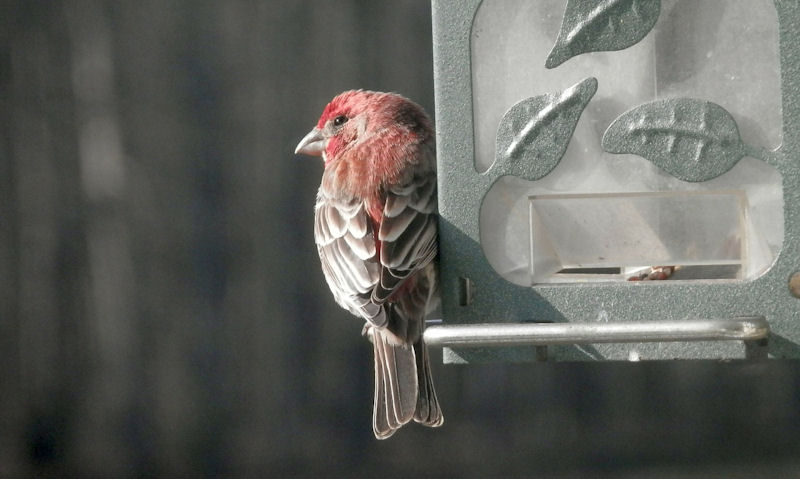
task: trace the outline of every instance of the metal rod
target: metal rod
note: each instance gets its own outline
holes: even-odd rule
[[[434,325],[428,326],[424,333],[424,340],[428,346],[469,347],[494,347],[527,345],[536,346],[565,344],[619,343],[702,341],[731,340],[752,341],[766,338],[771,330],[765,318],[755,316],[726,319],[699,319],[695,320],[600,323],[517,323]]]

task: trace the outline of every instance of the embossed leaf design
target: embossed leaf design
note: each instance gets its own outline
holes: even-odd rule
[[[684,181],[700,182],[712,179],[731,169],[745,154],[745,146],[741,140],[735,120],[723,107],[709,101],[686,98],[676,98],[655,101],[641,105],[621,115],[609,127],[602,138],[602,148],[609,153],[632,153],[646,158],[670,174]]]
[[[544,177],[557,165],[566,150],[579,118],[584,109],[597,90],[597,79],[590,77],[560,93],[536,96],[521,101],[509,109],[500,121],[497,134],[495,162],[487,173],[495,176],[510,175],[517,176],[531,181]]]
[[[577,0],[568,0],[558,38],[545,63],[546,68],[554,68],[571,58],[582,53],[598,51],[612,51],[621,50],[633,45],[645,37],[655,24],[660,14],[660,0],[605,0],[599,1]]]

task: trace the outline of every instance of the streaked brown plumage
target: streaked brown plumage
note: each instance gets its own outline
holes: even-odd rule
[[[437,210],[434,136],[431,121],[419,106],[399,95],[358,90],[345,92],[336,97],[327,105],[317,125],[298,145],[296,152],[323,156],[325,167],[315,209],[314,233],[325,277],[337,303],[365,321],[364,333],[373,343],[375,362],[375,396],[373,412],[373,428],[377,438],[385,439],[412,419],[429,426],[440,426],[443,419],[432,381],[427,350],[422,340],[425,316],[436,299]]]

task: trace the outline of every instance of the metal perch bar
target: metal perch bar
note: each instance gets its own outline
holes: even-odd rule
[[[764,317],[755,316],[729,319],[709,319],[670,321],[652,321],[605,323],[536,323],[431,325],[424,331],[424,340],[428,346],[454,347],[472,347],[535,346],[574,344],[664,342],[736,340],[743,341],[755,341],[767,338],[770,332],[769,324]]]

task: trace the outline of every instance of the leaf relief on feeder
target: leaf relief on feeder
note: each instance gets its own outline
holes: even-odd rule
[[[597,90],[597,79],[590,77],[559,93],[535,96],[518,102],[507,111],[500,121],[497,132],[495,161],[486,174],[496,177],[510,175],[533,181],[546,176],[558,164],[565,152],[580,117],[586,106]]]
[[[602,140],[602,148],[607,152],[634,154],[643,157],[671,175],[683,181],[696,182],[708,181],[728,171],[745,155],[746,147],[741,141],[737,125],[733,117],[722,107],[709,101],[686,98],[676,98],[653,101],[639,106],[619,116],[607,129]]]
[[[545,63],[546,68],[554,68],[575,56],[589,52],[622,50],[636,44],[648,34],[656,23],[660,13],[660,0],[603,0],[599,2],[580,0],[568,0],[558,38]]]

